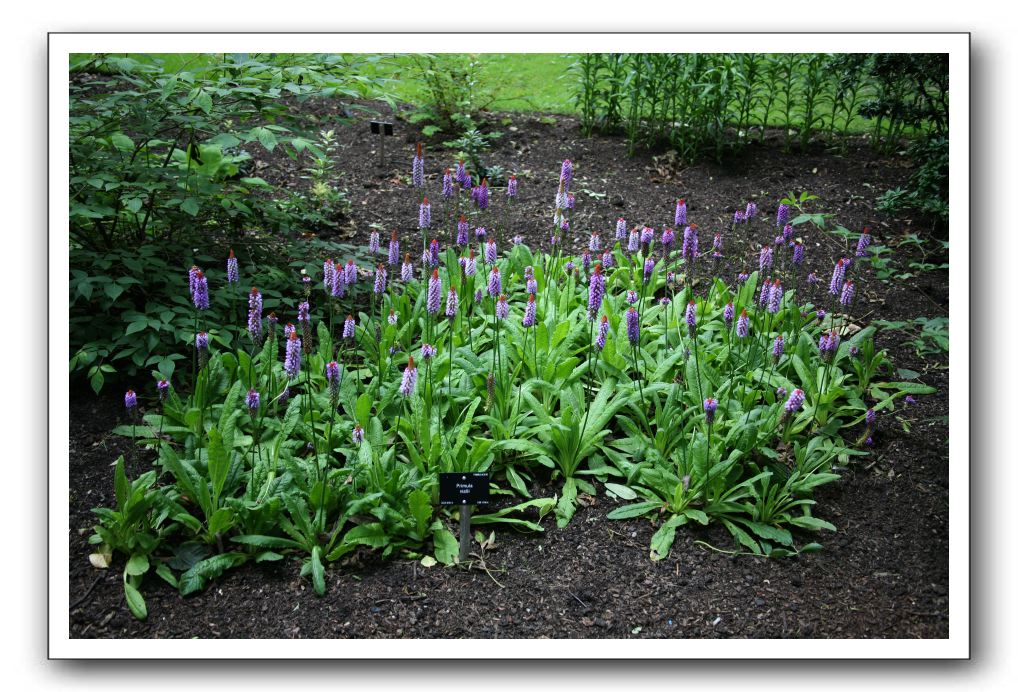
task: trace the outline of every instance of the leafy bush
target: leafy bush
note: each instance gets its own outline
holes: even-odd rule
[[[414,109],[408,120],[412,122],[427,122],[422,131],[427,137],[441,132],[451,135],[468,132],[480,124],[481,112],[489,107],[497,100],[496,89],[483,78],[480,62],[472,56],[461,54],[413,54],[408,57],[411,65],[410,77],[424,85],[424,92],[419,101],[412,104]]]
[[[248,164],[254,152],[282,147],[294,158],[307,150],[320,159],[327,154],[301,131],[301,124],[291,113],[284,98],[335,97],[365,97],[379,84],[359,77],[357,61],[337,55],[302,55],[263,61],[244,54],[225,56],[222,62],[167,75],[158,64],[142,63],[129,57],[75,56],[70,87],[70,230],[72,242],[98,252],[125,244],[138,245],[153,239],[188,243],[208,230],[237,231],[246,226],[285,227],[286,215],[274,202],[272,188],[262,178],[250,175]]]
[[[946,223],[949,216],[949,145],[947,137],[932,137],[912,142],[905,154],[919,165],[911,176],[906,186],[886,191],[878,200],[877,208],[891,213],[910,210],[931,218],[936,222]]]

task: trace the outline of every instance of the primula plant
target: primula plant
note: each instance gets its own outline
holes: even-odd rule
[[[874,329],[853,323],[854,303],[867,274],[869,234],[859,234],[857,250],[828,267],[811,264],[785,203],[767,220],[752,201],[723,229],[696,225],[680,199],[673,216],[654,227],[619,219],[614,229],[581,228],[574,215],[573,164],[563,161],[557,188],[549,191],[549,252],[536,252],[513,236],[516,177],[505,190],[490,190],[461,164],[449,166],[438,190],[427,190],[426,155],[419,144],[409,170],[418,231],[409,235],[372,233],[363,259],[320,257],[317,276],[305,275],[267,314],[255,269],[243,272],[246,315],[214,309],[235,299],[236,263],[179,269],[179,290],[190,308],[190,338],[171,380],[162,370],[128,404],[129,422],[116,430],[155,452],[155,468],[131,483],[117,467],[117,509],[100,509],[95,543],[128,559],[124,588],[133,613],[145,617],[140,580],[150,570],[188,595],[234,565],[296,557],[319,595],[326,592],[328,567],[368,550],[454,565],[459,546],[448,514],[438,506],[438,473],[484,471],[491,475],[495,507],[472,521],[538,531],[547,514],[566,526],[583,498],[604,491],[627,502],[608,514],[613,520],[643,517],[657,525],[649,557],[663,559],[683,523],[718,524],[730,533],[736,551],[773,557],[817,550],[816,532],[835,530],[812,496],[880,434],[880,418],[900,397],[932,392],[922,384],[883,380],[893,370],[873,341]],[[736,236],[754,245],[752,258],[729,259],[723,248]],[[239,337],[228,341],[208,337],[227,330],[210,316],[231,314]],[[563,253],[577,233],[586,248],[580,257]]]

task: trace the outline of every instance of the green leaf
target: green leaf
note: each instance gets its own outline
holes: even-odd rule
[[[652,560],[657,561],[667,557],[671,546],[674,540],[676,529],[687,522],[686,515],[673,515],[656,531],[651,540],[650,549],[650,556]]]
[[[621,499],[628,500],[636,499],[637,495],[634,491],[626,486],[613,483],[606,483],[604,485],[606,489]]]
[[[796,526],[812,530],[821,530],[836,531],[836,527],[830,523],[814,517],[808,516],[790,518],[789,523]]]
[[[435,558],[444,565],[451,565],[455,563],[458,557],[459,545],[454,535],[444,527],[440,520],[436,520],[431,527],[435,551]]]
[[[645,501],[617,508],[607,515],[608,519],[616,520],[633,518],[641,516],[662,506],[661,501]]]
[[[216,578],[229,568],[242,564],[248,557],[242,553],[232,552],[211,557],[197,563],[179,577],[179,587],[181,595],[188,595],[201,590],[205,587],[207,580]]]
[[[142,331],[148,327],[148,323],[146,319],[141,319],[136,321],[129,323],[125,331],[125,335],[130,335]]]
[[[139,590],[125,581],[124,588],[127,604],[132,614],[139,620],[145,620],[147,617],[147,610],[145,601]]]
[[[125,572],[131,576],[140,576],[146,573],[149,569],[149,561],[147,556],[143,554],[134,554],[129,560],[125,568]]]
[[[369,420],[372,403],[372,397],[367,393],[363,393],[358,398],[355,405],[355,413],[356,419],[363,429],[367,429]]]
[[[193,217],[198,214],[200,207],[198,200],[193,197],[189,197],[183,201],[180,206],[182,210]]]
[[[207,450],[208,454],[208,462],[209,476],[212,483],[213,506],[218,507],[220,495],[224,487],[230,464],[228,452],[225,448],[219,430],[213,426],[208,432],[209,445]]]
[[[130,484],[126,476],[124,465],[124,456],[120,455],[116,461],[115,476],[115,498],[118,509],[123,510],[130,492]]]
[[[315,593],[319,596],[325,595],[325,583],[324,566],[322,562],[322,551],[320,546],[315,546],[312,551],[311,556],[311,565],[313,582]]]

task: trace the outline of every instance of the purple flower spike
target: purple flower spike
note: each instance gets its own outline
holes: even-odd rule
[[[479,288],[478,288],[475,293],[474,298],[475,299],[475,303],[480,303],[483,299],[483,291]]]
[[[433,239],[429,245],[429,252],[428,263],[433,267],[439,266],[440,262],[440,247],[437,239]]]
[[[640,332],[639,315],[637,311],[634,307],[630,307],[627,312],[626,316],[627,326],[627,334],[630,344],[634,346],[638,344],[640,339]]]
[[[526,279],[526,290],[528,294],[536,294],[537,290],[537,280],[532,276]]]
[[[379,264],[376,270],[373,289],[375,294],[381,294],[385,292],[387,281],[387,272],[383,264]]]
[[[626,226],[626,222],[624,218],[620,217],[617,221],[616,225],[616,229],[615,238],[620,241],[626,238],[627,231]]]
[[[516,175],[511,175],[508,182],[507,189],[507,194],[508,198],[513,199],[517,197],[518,193],[518,183]]]
[[[803,390],[796,388],[789,396],[784,406],[785,415],[793,414],[801,409],[805,400],[805,395]]]
[[[368,246],[370,254],[377,254],[380,249],[380,237],[378,231],[372,231],[369,236],[369,242]]]
[[[871,446],[874,444],[872,436],[868,436],[863,443],[867,446]]]
[[[128,389],[124,396],[124,400],[125,406],[130,412],[137,407],[137,399],[136,394],[133,389]]]
[[[589,271],[591,263],[591,254],[589,250],[585,250],[581,257],[582,264],[585,272]]]
[[[712,246],[712,250],[717,253],[720,253],[722,250],[722,234],[719,232],[715,234]]]
[[[503,320],[507,318],[509,313],[509,308],[505,294],[501,294],[496,302],[495,315],[497,319]]]
[[[522,235],[517,234],[513,236],[512,241],[513,245],[515,246],[523,244],[524,241]]]
[[[765,246],[760,250],[759,267],[761,273],[773,266],[773,249],[769,246]]]
[[[424,168],[423,145],[420,141],[416,146],[416,153],[412,162],[412,182],[414,188],[419,189],[423,187],[424,183]]]
[[[859,237],[855,255],[858,257],[863,257],[868,255],[868,248],[872,241],[870,234],[870,230],[867,226]]]
[[[666,253],[672,245],[673,245],[675,241],[674,230],[671,228],[665,228],[662,233],[661,238],[661,244]]]
[[[260,395],[258,391],[252,388],[248,392],[246,396],[246,405],[252,415],[260,408]]]
[[[202,271],[198,270],[195,275],[194,280],[194,288],[192,292],[192,297],[196,310],[209,310],[209,299],[207,279]]]
[[[284,370],[289,379],[293,379],[297,377],[300,371],[301,363],[301,341],[297,336],[296,332],[292,332],[287,340],[286,353],[284,364]]]
[[[652,274],[654,270],[655,265],[655,261],[653,256],[649,256],[645,259],[644,266],[644,283],[648,283]]]
[[[785,241],[784,236],[782,235],[777,235],[774,240],[774,244],[776,247],[780,247],[784,245]]]
[[[785,204],[779,204],[776,216],[776,224],[778,227],[782,227],[789,222],[790,209],[789,205]]]
[[[427,299],[427,312],[433,315],[438,313],[440,307],[442,287],[438,269],[434,269],[429,281]]]
[[[485,246],[485,264],[494,264],[497,260],[497,246],[493,238],[488,240]]]
[[[696,327],[696,303],[692,299],[687,305],[685,316],[686,321],[689,333],[691,337],[695,337]]]
[[[589,243],[588,248],[591,253],[599,252],[601,249],[600,235],[597,233],[592,233]]]
[[[595,266],[594,271],[590,277],[588,301],[588,319],[593,320],[601,308],[606,289],[605,278],[602,272],[602,266],[599,264]]]
[[[453,185],[453,177],[450,169],[446,168],[443,175],[442,188],[442,194],[443,198],[448,199],[452,197],[454,192]]]
[[[783,235],[782,233],[783,240],[787,243],[792,240],[794,230],[792,224],[786,224],[783,229]]]
[[[732,302],[728,302],[724,309],[723,314],[723,318],[728,328],[731,328],[734,317],[734,306]]]
[[[696,224],[685,227],[684,233],[682,251],[682,257],[687,260],[695,259],[698,251],[698,236]]]
[[[675,226],[678,227],[685,226],[687,222],[686,217],[686,205],[684,199],[679,199],[676,206],[674,221]]]
[[[703,403],[703,407],[706,421],[709,425],[713,423],[715,416],[718,404],[717,400],[713,398],[706,398]]]
[[[787,393],[787,389],[784,386],[780,387],[776,390],[776,397],[780,399],[781,398],[785,397]]]
[[[475,236],[478,242],[484,241],[486,237],[486,229],[483,227],[477,227],[475,230]]]
[[[388,263],[390,266],[394,266],[399,263],[400,248],[400,244],[398,239],[397,232],[393,229],[391,236],[388,252]]]
[[[446,300],[446,317],[453,319],[456,315],[458,311],[458,296],[456,291],[454,288],[450,287],[447,293]]]
[[[561,185],[564,191],[568,192],[572,180],[573,174],[572,164],[570,160],[567,159],[562,162],[560,177]]]
[[[522,326],[525,328],[533,327],[536,322],[536,307],[535,296],[532,292],[528,297],[528,301],[526,305],[522,322]]]
[[[421,355],[423,360],[428,361],[434,357],[437,353],[436,347],[428,343],[423,343],[421,350]]]
[[[401,268],[401,279],[405,284],[413,280],[413,266],[410,260],[409,253],[406,253]]]
[[[399,390],[400,394],[406,397],[412,396],[415,389],[417,378],[417,368],[415,367],[413,357],[409,356],[408,365],[404,371],[401,384]]]
[[[633,230],[629,232],[628,246],[627,248],[630,253],[635,253],[639,248],[639,240],[640,236],[639,231]]]
[[[652,242],[654,238],[655,229],[646,226],[641,230],[640,237],[640,243],[646,245]]]
[[[839,259],[837,264],[834,269],[829,287],[829,293],[836,296],[841,293],[845,276],[846,267],[843,259]]]
[[[662,306],[666,307],[671,304],[671,299],[666,296],[659,298],[659,304]]]
[[[500,274],[497,265],[493,266],[489,274],[488,285],[488,293],[492,298],[497,297],[502,291],[502,283]]]
[[[228,283],[237,283],[239,280],[239,276],[238,261],[232,249],[231,248],[227,263],[227,279]]]
[[[476,196],[475,200],[479,209],[483,210],[487,209],[489,202],[488,188],[486,179],[482,178],[481,184],[476,190]]]
[[[840,303],[845,306],[849,306],[853,300],[855,289],[853,280],[848,280],[843,287],[840,298]]]
[[[358,424],[356,424],[353,429],[351,435],[352,442],[356,445],[360,445],[364,440],[364,431],[362,427]]]
[[[769,294],[767,308],[770,313],[776,313],[780,310],[783,294],[780,279],[777,279],[771,286]]]
[[[865,416],[865,421],[868,427],[873,427],[876,423],[876,412],[871,408],[866,411]]]
[[[607,316],[602,316],[600,324],[598,328],[598,333],[595,341],[595,345],[599,352],[605,348],[607,335],[610,327]]]
[[[169,391],[170,385],[169,381],[165,379],[161,379],[157,384],[158,399],[161,403],[165,401]],[[912,397],[906,397],[906,403],[909,403],[908,399]],[[914,398],[911,402],[914,403]]]
[[[792,258],[792,264],[795,266],[801,266],[804,260],[805,249],[802,243],[798,241],[796,241],[793,247]]]
[[[249,296],[249,305],[248,328],[249,333],[253,341],[256,345],[260,345],[262,334],[262,313],[263,307],[262,296],[256,287],[252,287]]]
[[[346,287],[346,273],[343,267],[338,263],[334,264],[333,276],[329,294],[333,297],[342,297],[345,295]]]
[[[192,265],[188,272],[189,280],[189,292],[193,295],[195,291],[196,287],[197,280],[197,276],[200,270],[196,265]]]
[[[770,279],[766,279],[761,287],[761,291],[759,301],[759,305],[762,309],[768,306],[770,295],[770,289],[771,283]]]
[[[748,202],[745,210],[744,215],[747,220],[753,218],[757,215],[757,206],[753,201]]]
[[[748,280],[749,276],[749,275],[743,272],[740,272],[737,277],[737,281],[741,284],[744,283]]]
[[[736,324],[736,335],[740,338],[746,338],[749,333],[749,320],[747,311],[743,308]]]
[[[455,174],[456,180],[460,185],[463,188],[469,189],[470,185],[470,177],[467,172],[462,160],[460,160],[457,165]]]
[[[736,225],[740,223],[743,223],[746,219],[742,210],[736,210],[733,215],[733,225]]]
[[[430,227],[431,219],[431,207],[427,197],[425,197],[419,208],[419,229],[426,229]]]
[[[346,285],[352,286],[356,284],[358,275],[356,266],[353,259],[348,259],[344,269],[344,281]]]
[[[603,254],[601,258],[601,262],[604,267],[609,268],[614,267],[614,257],[611,251],[607,249]]]
[[[323,286],[325,290],[331,294],[336,275],[335,264],[331,258],[324,260],[323,267]]]
[[[815,286],[820,282],[815,272],[811,272],[807,277],[807,281],[810,286]]]
[[[469,226],[465,218],[465,216],[461,215],[457,227],[457,238],[456,245],[466,245],[469,241]]]
[[[398,317],[392,309],[391,309],[389,314],[387,320],[389,324],[394,326],[398,324]]]
[[[465,262],[464,267],[464,272],[467,277],[476,275],[476,260],[475,251],[471,249],[468,257]]]
[[[632,305],[637,303],[639,299],[639,296],[636,290],[631,289],[627,291],[626,302]]]
[[[773,345],[772,350],[772,354],[775,364],[779,361],[782,356],[784,352],[784,340],[782,336],[778,335],[775,339]]]
[[[917,403],[917,400],[911,395],[907,395],[904,400],[905,404],[908,405],[913,405]]]
[[[344,323],[342,334],[342,338],[347,339],[352,339],[355,334],[355,328],[356,324],[353,316],[348,314],[348,315]]]

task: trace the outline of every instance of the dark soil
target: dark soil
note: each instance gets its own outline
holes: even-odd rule
[[[155,576],[145,578],[148,621],[135,621],[124,604],[120,563],[105,572],[92,568],[88,559],[93,507],[113,504],[113,460],[128,452],[131,478],[150,468],[150,459],[110,432],[123,412],[119,395],[74,389],[71,396],[69,564],[71,637],[496,637],[766,637],[926,638],[948,636],[948,378],[946,354],[919,358],[903,333],[887,331],[877,337],[897,367],[912,369],[939,392],[880,418],[871,455],[841,471],[843,479],[817,490],[818,515],[838,526],[838,533],[821,535],[822,552],[775,560],[723,554],[707,547],[734,548],[724,529],[680,529],[668,559],[652,563],[648,546],[655,527],[647,520],[613,521],[604,518],[617,504],[600,493],[560,531],[549,516],[542,535],[497,530],[493,547],[480,551],[472,569],[421,566],[417,560],[365,561],[329,571],[326,597],[315,597],[296,560],[247,565],[227,573],[201,593],[185,599]],[[610,236],[617,217],[661,228],[671,224],[676,198],[683,197],[707,244],[715,230],[724,230],[728,275],[753,266],[759,246],[774,240],[773,214],[782,195],[807,190],[819,197],[810,210],[830,212],[836,222],[855,231],[870,225],[878,242],[894,247],[907,231],[930,236],[923,223],[875,212],[876,197],[908,179],[908,162],[877,156],[854,142],[843,155],[816,150],[783,154],[779,143],[752,144],[726,164],[672,165],[667,157],[625,156],[625,141],[615,138],[581,139],[575,119],[512,115],[488,159],[520,177],[520,197],[509,226],[532,246],[546,246],[551,223],[550,211],[562,158],[574,160],[577,204],[570,247],[581,252],[591,229]],[[415,232],[417,199],[406,186],[416,133],[398,119],[386,171],[377,172],[375,146],[363,116],[352,126],[336,129],[342,146],[339,165],[354,208],[337,233],[322,237],[366,242],[370,224],[399,229],[404,240]],[[928,272],[908,281],[882,284],[867,270],[856,312],[860,323],[876,318],[899,320],[947,315],[947,271]],[[826,284],[835,258],[850,255],[844,240],[812,230],[805,233],[808,264]],[[258,174],[272,182],[300,185],[299,165],[278,152],[258,163]],[[444,223],[438,166],[453,163],[445,149],[427,153],[435,220]],[[340,107],[331,104],[304,104],[314,129],[329,128]],[[762,217],[729,233],[731,214],[749,199],[757,201]],[[911,257],[902,251],[895,259],[905,267]]]

